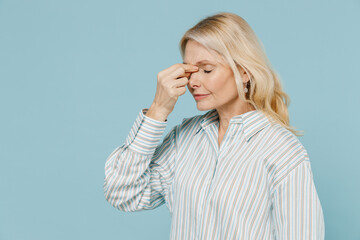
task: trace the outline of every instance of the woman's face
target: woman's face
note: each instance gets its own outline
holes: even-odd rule
[[[230,67],[226,64],[221,56],[214,51],[210,53],[207,49],[197,42],[192,40],[189,40],[186,45],[183,63],[196,65],[200,68],[198,71],[191,73],[189,77],[188,88],[191,94],[195,97],[196,94],[209,94],[205,97],[200,99],[195,98],[198,110],[203,111],[212,109],[225,108],[225,109],[237,101],[240,101],[233,73]]]

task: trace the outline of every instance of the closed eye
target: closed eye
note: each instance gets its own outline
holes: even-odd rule
[[[207,71],[205,70],[204,69],[204,73],[207,74],[211,73],[213,71],[211,70]],[[192,73],[189,74],[191,75],[187,78],[190,80]]]

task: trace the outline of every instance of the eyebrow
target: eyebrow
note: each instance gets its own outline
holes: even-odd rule
[[[197,62],[193,65],[205,65],[206,63],[211,64],[213,65],[214,63],[208,60],[201,60]],[[183,64],[189,64],[184,62],[183,62]]]

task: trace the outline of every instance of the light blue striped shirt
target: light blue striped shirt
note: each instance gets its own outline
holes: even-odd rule
[[[165,203],[171,214],[171,226],[170,239],[193,240],[264,239],[268,240],[279,239],[324,239],[325,231],[323,212],[314,183],[309,157],[304,147],[294,134],[277,123],[273,125],[261,111],[255,110],[232,117],[220,146],[218,140],[219,119],[216,109],[208,111],[205,114],[183,119],[181,123],[173,127],[161,140],[168,122],[157,121],[145,115],[149,108],[144,108],[139,113],[123,145],[116,148],[107,159],[105,165],[104,194],[107,201],[116,208],[123,211],[136,211],[153,209]]]

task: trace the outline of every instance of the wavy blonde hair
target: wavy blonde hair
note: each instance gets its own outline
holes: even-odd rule
[[[210,16],[203,19],[190,29],[186,31],[180,42],[180,51],[183,59],[187,42],[191,39],[199,43],[209,50],[214,50],[224,58],[233,71],[238,93],[242,100],[253,105],[255,109],[263,112],[272,123],[277,122],[297,136],[303,136],[302,132],[289,125],[289,119],[288,106],[290,103],[290,98],[283,90],[280,78],[273,68],[265,53],[264,47],[248,23],[241,17],[233,13],[225,12],[220,12],[214,15]],[[244,69],[249,77],[247,85],[249,91],[245,94],[239,68]]]

